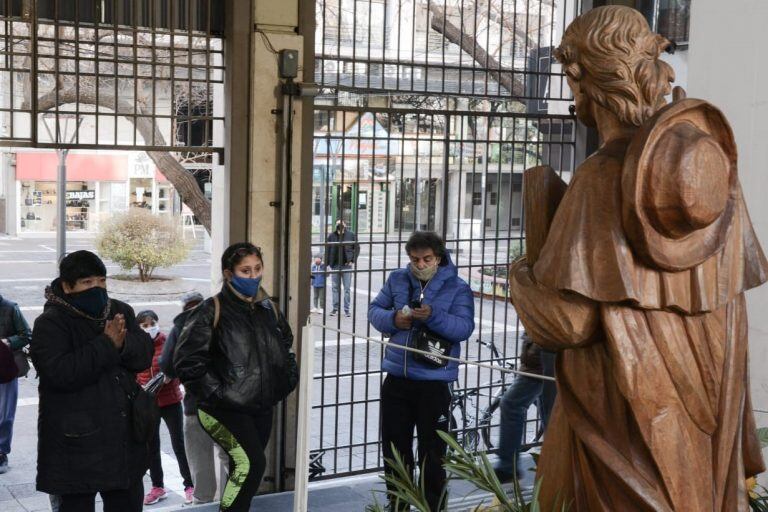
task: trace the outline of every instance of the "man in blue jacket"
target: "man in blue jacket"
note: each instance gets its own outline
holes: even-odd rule
[[[405,246],[410,262],[407,267],[392,272],[374,301],[370,304],[368,314],[370,323],[379,331],[390,336],[389,342],[393,345],[414,347],[416,333],[425,329],[451,343],[450,356],[459,357],[461,350],[460,342],[468,339],[474,329],[474,298],[469,285],[457,275],[457,269],[446,252],[443,240],[434,232],[414,232]],[[414,468],[413,443],[414,426],[418,436],[418,460],[424,476],[426,496],[432,511],[437,512],[446,506],[440,500],[445,481],[445,472],[441,465],[447,446],[437,434],[438,430],[449,431],[451,393],[450,384],[458,378],[458,364],[452,361],[443,367],[436,366],[414,357],[413,353],[390,346],[386,348],[382,369],[388,374],[381,389],[381,425],[384,457],[393,459],[392,445],[398,451],[407,466]],[[390,506],[393,510],[394,500],[390,493]]]

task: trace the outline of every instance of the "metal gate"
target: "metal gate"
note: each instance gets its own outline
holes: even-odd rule
[[[223,2],[206,0],[0,0],[0,146],[93,149],[134,149],[181,152],[207,151],[224,145],[213,134],[223,134],[223,104],[222,89],[224,70],[222,54]]]
[[[328,269],[324,312],[313,313],[314,321],[366,336],[380,336],[366,321],[368,306],[390,272],[407,264],[403,245],[413,230],[433,230],[445,236],[451,256],[476,296],[476,330],[461,352],[465,359],[511,365],[516,364],[520,326],[507,296],[506,269],[512,259],[523,252],[522,170],[535,165],[550,163],[567,180],[575,166],[577,145],[575,119],[569,112],[571,97],[559,68],[549,57],[564,28],[580,9],[580,1],[523,0],[318,0],[316,7],[316,76],[324,91],[315,104],[313,223],[313,254],[322,257],[328,248],[326,239],[337,219],[343,219],[356,235],[362,251],[350,275],[352,293],[350,316],[345,316],[343,296],[333,317],[333,280],[343,280],[341,273]],[[315,479],[377,470],[383,466],[379,433],[380,347],[326,330],[315,342],[315,377],[311,441]],[[507,382],[501,373],[461,366],[452,406],[456,435],[468,448],[493,450],[498,428],[498,413],[492,406]],[[530,415],[527,442],[537,441],[538,419]]]

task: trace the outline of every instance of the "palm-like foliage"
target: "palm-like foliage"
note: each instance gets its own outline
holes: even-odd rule
[[[530,500],[526,501],[522,490],[516,480],[511,494],[507,493],[498,479],[488,458],[485,453],[474,454],[466,451],[451,435],[444,432],[437,432],[448,445],[448,452],[443,465],[448,474],[452,477],[469,482],[479,490],[489,493],[494,499],[494,504],[481,510],[488,512],[541,512],[539,501],[539,481],[534,487]],[[385,461],[392,469],[391,473],[382,477],[393,489],[388,494],[399,504],[407,504],[416,508],[417,512],[432,512],[428,506],[424,492],[423,475],[418,484],[414,481],[411,470],[405,466],[401,457],[393,447],[394,459]],[[366,512],[384,512],[385,509],[374,496],[374,503],[366,508]],[[562,511],[566,511],[567,507],[563,504]]]

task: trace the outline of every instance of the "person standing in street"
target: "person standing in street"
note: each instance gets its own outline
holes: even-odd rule
[[[31,331],[17,304],[0,296],[0,341],[8,347],[13,353],[14,359],[27,357],[23,353],[23,349],[31,342]],[[9,468],[8,456],[11,452],[12,439],[18,395],[18,377],[9,382],[0,384],[0,474],[7,472]]]
[[[404,246],[410,262],[406,268],[393,271],[369,307],[368,318],[372,326],[390,338],[382,364],[382,370],[387,373],[381,392],[381,425],[383,452],[386,461],[394,458],[393,445],[411,471],[415,468],[412,448],[414,427],[418,437],[418,460],[424,480],[425,493],[431,511],[438,512],[446,506],[443,492],[447,478],[442,464],[447,444],[438,436],[437,431],[449,432],[451,392],[450,384],[458,379],[458,363],[452,361],[436,363],[395,347],[400,346],[417,348],[416,343],[422,333],[429,333],[433,340],[439,338],[446,355],[457,358],[461,351],[461,342],[467,340],[474,330],[474,296],[468,284],[461,279],[445,248],[443,240],[434,232],[414,232]],[[397,502],[388,485],[390,510],[409,510],[408,506]],[[386,463],[385,470],[390,475],[393,469]]]
[[[63,258],[59,266],[59,275],[46,290],[46,302],[43,312],[35,321],[30,349],[32,360],[39,376],[37,491],[60,496],[59,512],[94,512],[96,493],[101,494],[104,512],[140,512],[143,505],[143,475],[147,468],[147,441],[139,441],[134,428],[134,398],[139,389],[135,375],[151,366],[153,351],[152,339],[136,324],[133,309],[125,303],[109,298],[106,287],[106,269],[99,257],[88,251],[76,251]]]
[[[546,429],[556,394],[555,382],[524,375],[516,375],[512,383],[502,397],[500,404],[501,415],[498,454],[498,460],[494,466],[497,476],[501,482],[507,482],[517,477],[518,473],[517,465],[519,452],[524,440],[526,428],[526,416],[529,408],[535,401],[538,407],[543,429]],[[540,347],[524,332],[520,338],[523,343],[519,370],[531,374],[554,377],[555,354]]]
[[[160,434],[160,424],[162,419],[168,429],[173,450],[183,479],[185,504],[193,504],[194,487],[185,449],[183,427],[182,394],[179,381],[165,376],[164,383],[156,393],[156,399],[160,414],[155,427],[155,433],[150,444],[150,476],[152,483],[152,487],[145,497],[144,505],[154,505],[168,496],[164,486],[164,478],[161,455]],[[145,310],[137,314],[136,319],[140,327],[151,336],[154,343],[154,355],[151,367],[137,376],[138,383],[143,386],[161,372],[159,361],[166,339],[165,333],[160,332],[159,319],[156,313],[151,310]]]
[[[187,457],[192,475],[194,490],[194,504],[211,503],[216,497],[217,487],[214,452],[218,451],[223,476],[227,474],[228,456],[224,450],[213,448],[216,446],[212,439],[203,428],[197,416],[198,410],[196,397],[189,389],[185,389],[183,401],[184,419],[184,440]],[[173,355],[178,338],[186,322],[196,307],[204,301],[204,296],[195,290],[184,295],[181,300],[183,311],[174,318],[172,328],[164,345],[162,354],[159,361],[160,368],[167,377],[177,378],[173,364]]]
[[[288,323],[261,286],[263,260],[261,250],[249,242],[233,244],[222,255],[221,266],[224,283],[220,293],[197,306],[186,322],[177,342],[173,357],[176,373],[184,385],[198,400],[198,417],[202,426],[215,442],[226,450],[230,458],[228,482],[222,494],[220,511],[247,512],[261,482],[266,466],[265,448],[270,437],[274,406],[288,396],[298,382],[298,371],[295,356],[291,351],[293,336]]]
[[[332,270],[332,291],[333,309],[329,316],[334,316],[340,312],[341,292],[342,283],[344,290],[344,312],[346,317],[351,317],[350,291],[352,283],[352,273],[360,250],[355,233],[347,228],[346,224],[342,219],[338,219],[333,232],[328,235],[327,240],[325,262]]]
[[[310,311],[313,313],[323,313],[325,304],[326,267],[320,255],[317,255],[311,267],[311,281],[313,292],[313,306]]]

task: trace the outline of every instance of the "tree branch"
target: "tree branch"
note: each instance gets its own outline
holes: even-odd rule
[[[167,144],[160,130],[150,117],[146,116],[138,101],[135,105],[136,110],[134,116],[134,104],[126,100],[117,98],[111,87],[99,91],[98,102],[94,84],[87,82],[80,82],[79,94],[73,84],[57,89],[45,94],[38,99],[38,111],[44,111],[53,109],[61,105],[78,103],[104,107],[124,115],[136,128],[147,145],[162,146]],[[196,179],[167,151],[146,151],[147,155],[151,158],[161,173],[172,183],[184,202],[210,234],[211,230],[211,204],[200,189]]]
[[[429,10],[432,15],[431,28],[442,35],[449,41],[457,45],[468,54],[509,92],[511,96],[519,97],[524,96],[524,85],[520,77],[514,77],[513,69],[506,69],[481,46],[477,43],[472,35],[464,31],[448,20],[443,8],[435,4],[431,4]]]

